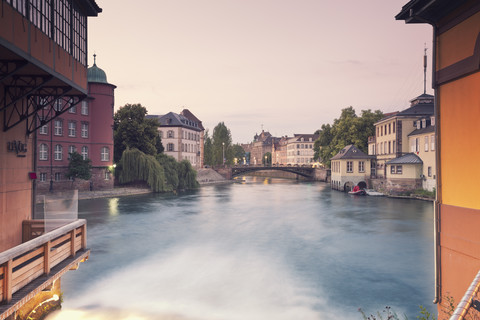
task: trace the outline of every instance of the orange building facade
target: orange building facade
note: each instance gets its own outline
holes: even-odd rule
[[[476,163],[480,157],[479,143],[480,139],[479,127],[480,113],[480,3],[476,0],[457,0],[453,1],[443,0],[412,0],[404,6],[396,18],[407,23],[428,23],[433,26],[434,60],[433,84],[436,98],[435,112],[437,137],[436,149],[437,163],[437,198],[435,204],[435,221],[436,263],[435,267],[436,285],[436,300],[446,306],[445,297],[452,297],[458,304],[480,269],[480,202],[478,194],[480,175]]]

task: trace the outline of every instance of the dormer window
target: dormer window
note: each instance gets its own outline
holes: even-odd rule
[[[426,119],[423,119],[422,122],[422,127],[425,128],[426,128]]]

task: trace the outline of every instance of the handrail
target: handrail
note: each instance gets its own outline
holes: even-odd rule
[[[451,316],[449,320],[461,320],[465,319],[466,315],[467,315],[472,304],[473,300],[475,296],[478,292],[480,287],[480,271],[479,271],[469,287],[466,292],[464,296],[460,302]]]
[[[51,269],[70,257],[75,257],[77,252],[86,249],[86,219],[79,219],[60,227],[40,236],[0,253],[0,302],[6,301],[8,304],[12,299],[13,294],[41,276],[50,274]]]
[[[0,254],[0,265],[8,261],[41,245],[58,237],[86,224],[86,219],[79,219],[75,221],[51,231],[36,238],[28,241],[5,251]]]

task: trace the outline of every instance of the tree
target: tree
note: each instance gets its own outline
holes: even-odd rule
[[[232,152],[234,160],[235,158],[237,159],[237,163],[243,163],[243,160],[245,156],[246,156],[245,151],[241,145],[239,144],[234,144],[232,147]]]
[[[119,162],[121,170],[119,174],[119,179],[120,183],[128,183],[138,181],[145,181],[154,192],[160,192],[165,191],[165,175],[163,167],[160,164],[152,155],[148,155],[137,149],[133,149],[127,148],[123,153]]]
[[[314,158],[319,160],[328,167],[330,167],[330,159],[346,146],[352,144],[356,145],[359,149],[366,153],[368,152],[368,137],[375,134],[375,130],[374,123],[378,121],[383,117],[383,113],[378,110],[373,112],[370,110],[362,110],[360,118],[357,116],[354,109],[351,106],[342,110],[339,118],[334,120],[333,126],[323,124],[321,128],[319,138],[315,141],[314,148]]]
[[[136,149],[148,155],[155,155],[163,151],[163,147],[158,132],[158,121],[155,119],[149,119],[145,117],[147,113],[147,109],[140,104],[126,104],[117,111],[114,116],[114,161],[118,162],[122,156],[122,154],[127,148]]]
[[[271,152],[266,152],[268,153],[265,153],[262,159],[262,163],[266,166],[271,166],[272,162],[272,156]]]
[[[171,156],[167,155],[163,153],[164,154],[157,154],[156,159],[164,169],[165,177],[166,178],[165,185],[165,191],[172,191],[177,190],[179,183],[177,162],[175,158]]]
[[[225,159],[225,164],[233,164],[233,150],[231,149],[232,141],[230,130],[226,126],[223,121],[221,122],[214,128],[212,137],[213,151],[213,165],[219,165],[223,164]]]
[[[197,188],[199,185],[196,179],[196,172],[192,167],[189,161],[187,160],[183,160],[177,164],[178,180],[179,182],[178,187],[180,190]]]
[[[206,165],[213,166],[214,164],[214,159],[213,144],[212,139],[209,135],[208,128],[205,132],[204,137],[204,164]]]
[[[91,160],[87,158],[84,160],[82,155],[76,152],[72,152],[74,153],[69,153],[70,157],[68,168],[66,175],[67,178],[71,178],[74,180],[77,178],[85,180],[89,180],[91,177]]]

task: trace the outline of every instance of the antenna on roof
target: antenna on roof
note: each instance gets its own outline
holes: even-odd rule
[[[94,65],[96,65],[96,54],[95,52],[93,56],[94,58]]]
[[[426,44],[425,42],[424,55],[424,94],[426,94],[426,78],[427,62],[427,49]]]

